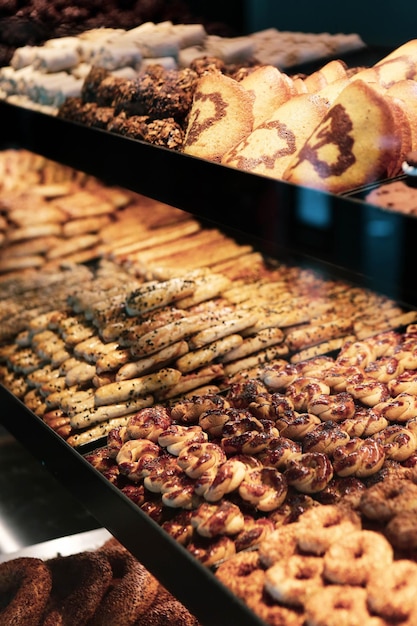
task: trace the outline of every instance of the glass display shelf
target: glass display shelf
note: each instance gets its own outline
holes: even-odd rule
[[[233,594],[218,581],[212,571],[201,564],[155,522],[97,471],[79,452],[72,448],[5,388],[0,384],[0,398],[2,405],[0,424],[22,443],[31,453],[85,508],[104,527],[141,561],[154,576],[197,617],[203,626],[228,626],[237,622],[240,626],[261,626],[265,623],[256,616]]]
[[[232,229],[238,238],[251,238],[259,250],[274,258],[295,255],[330,272],[413,306],[417,305],[417,287],[414,278],[414,243],[417,239],[417,220],[413,217],[377,208],[352,195],[338,196],[249,173],[139,141],[13,105],[3,101],[0,106],[2,145],[24,148],[97,177],[111,184],[116,184],[181,209],[226,229]]]
[[[265,255],[278,260],[291,260],[375,290],[410,306],[417,306],[417,286],[414,276],[414,246],[417,239],[417,219],[376,208],[355,197],[337,196],[248,173],[97,129],[88,127],[0,101],[0,144],[4,147],[24,148],[99,178],[107,183],[124,187],[186,211],[205,222],[216,225],[242,241],[249,241]],[[228,626],[237,622],[242,626],[260,626],[264,623],[236,597],[219,583],[212,572],[203,566],[122,493],[93,468],[80,453],[72,448],[6,389],[0,386],[2,405],[0,423],[13,435],[86,507],[89,512],[122,543],[181,601],[195,614],[204,626]]]

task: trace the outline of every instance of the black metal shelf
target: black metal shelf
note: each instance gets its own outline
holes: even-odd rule
[[[248,173],[146,143],[78,124],[36,111],[22,108],[2,101],[0,105],[1,133],[0,140],[3,145],[13,145],[27,149],[100,178],[184,210],[199,218],[232,230],[238,237],[251,238],[259,250],[275,258],[295,257],[412,306],[417,305],[417,291],[414,278],[413,244],[417,239],[417,219],[371,206],[354,197],[333,195]]]
[[[211,571],[202,565],[178,543],[87,462],[80,453],[72,448],[5,388],[0,385],[0,400],[2,404],[0,423],[33,454],[60,483],[104,526],[152,572],[156,578],[195,614],[203,626],[228,626],[237,622],[242,626],[262,626],[263,622],[219,582]]]
[[[232,231],[239,238],[252,242],[260,251],[276,259],[294,258],[308,266],[348,279],[412,306],[417,305],[417,287],[414,274],[413,244],[417,239],[417,220],[378,209],[353,198],[336,196],[250,174],[124,137],[84,126],[0,101],[0,144],[29,150],[97,177],[110,184],[116,184],[187,211],[198,218]],[[238,623],[242,626],[259,626],[263,623],[232,594],[220,584],[214,576],[89,464],[80,453],[73,449],[9,392],[0,386],[1,413],[0,421],[86,508],[104,526],[116,537],[181,601],[192,611],[205,626],[227,626]]]

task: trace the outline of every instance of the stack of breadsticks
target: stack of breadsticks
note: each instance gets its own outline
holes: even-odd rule
[[[162,235],[174,225],[186,220],[186,215],[177,209],[116,187],[103,184],[93,177],[84,175],[72,169],[26,151],[9,149],[0,152],[0,277],[9,279],[23,272],[33,274],[41,269],[56,268],[63,263],[83,263],[96,259],[109,244],[128,232],[134,232],[136,241],[158,234]],[[197,223],[188,220],[194,231],[200,227]]]
[[[406,312],[389,299],[339,281],[325,280],[315,273],[286,265],[270,268],[262,258],[242,248],[242,257],[237,257],[238,244],[231,242],[234,252],[230,260],[188,271],[166,279],[148,279],[135,272],[128,273],[116,263],[102,260],[95,271],[76,266],[40,275],[37,285],[28,278],[3,283],[0,305],[3,321],[2,382],[75,447],[103,437],[116,425],[122,425],[140,409],[161,401],[168,402],[185,394],[218,391],[238,378],[257,374],[262,364],[284,358],[296,361],[337,349],[349,338],[357,338],[414,321],[416,312]],[[147,252],[150,275],[153,269],[151,247]],[[200,247],[200,259],[205,257]],[[376,312],[370,318],[369,309]]]

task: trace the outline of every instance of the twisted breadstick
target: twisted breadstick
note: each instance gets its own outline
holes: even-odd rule
[[[348,476],[367,477],[379,471],[383,465],[386,457],[384,447],[372,438],[368,438],[364,440],[358,438],[354,438],[339,447],[334,451],[333,460],[334,471],[340,476]]]

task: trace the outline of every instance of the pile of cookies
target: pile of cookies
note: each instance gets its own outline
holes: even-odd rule
[[[259,67],[239,81],[217,73],[203,76],[197,84],[184,141],[183,152],[244,170],[335,193],[342,193],[380,179],[394,176],[400,172],[404,156],[416,147],[417,112],[415,102],[417,67],[417,42],[413,40],[403,45],[371,67],[348,69],[341,61],[332,61],[311,75],[291,77],[270,66]]]

